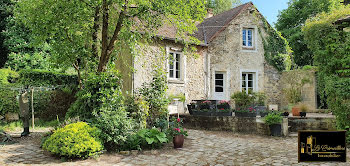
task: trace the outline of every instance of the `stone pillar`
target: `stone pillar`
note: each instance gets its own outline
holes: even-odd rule
[[[288,123],[288,118],[283,118],[282,125],[282,136],[288,136],[289,131],[288,130],[288,126],[289,128]]]
[[[20,112],[20,116],[23,122],[24,131],[21,135],[21,136],[25,136],[29,135],[29,121],[30,117],[29,106],[28,92],[26,91],[20,95],[19,98],[19,104]]]

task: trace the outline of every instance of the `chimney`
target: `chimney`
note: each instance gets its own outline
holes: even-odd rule
[[[214,14],[213,13],[213,9],[209,8],[207,10],[207,14],[205,18],[209,18],[213,16]]]

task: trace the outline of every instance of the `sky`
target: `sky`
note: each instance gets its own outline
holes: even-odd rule
[[[287,8],[288,6],[288,4],[287,4],[289,0],[241,0],[242,3],[246,3],[252,1],[253,3],[262,14],[268,21],[271,25],[275,25],[273,24],[277,21],[277,17],[279,12],[280,11]]]

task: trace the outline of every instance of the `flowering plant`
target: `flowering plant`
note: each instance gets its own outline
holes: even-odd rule
[[[186,129],[182,127],[182,123],[183,123],[182,119],[178,118],[173,118],[169,124],[170,124],[170,126],[167,133],[168,133],[168,136],[171,137],[171,138],[176,136],[177,135],[181,135],[188,136]]]
[[[221,102],[220,100],[218,104],[220,105],[224,105],[229,104],[229,101],[227,100],[221,100]]]
[[[211,103],[211,101],[207,100],[206,100],[201,103],[205,105],[210,105]]]
[[[232,109],[227,109],[221,108],[220,107],[219,112],[230,112],[231,110]]]
[[[248,109],[244,109],[236,108],[238,109],[234,112],[243,112],[256,113],[256,110],[254,108],[250,107]]]

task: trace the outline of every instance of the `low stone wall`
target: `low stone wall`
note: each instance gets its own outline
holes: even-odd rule
[[[184,124],[184,126],[188,128],[199,129],[211,130],[222,131],[229,131],[245,133],[263,135],[270,135],[269,127],[263,122],[262,118],[256,117],[258,118],[244,117],[228,117],[200,116],[182,115],[181,118],[183,118]]]
[[[288,123],[290,127],[289,130],[291,132],[296,132],[299,130],[336,130],[336,125],[335,118],[317,117],[303,117],[305,118],[297,117],[289,117],[288,119]]]

